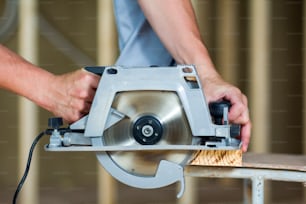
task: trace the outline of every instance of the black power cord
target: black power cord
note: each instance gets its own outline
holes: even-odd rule
[[[13,198],[13,204],[16,204],[18,195],[21,190],[24,183],[26,179],[29,172],[30,167],[33,153],[34,151],[34,149],[39,140],[45,135],[47,135],[47,131],[43,131],[35,138],[31,146],[28,157],[26,168],[22,177],[18,185]]]
[[[36,145],[39,141],[44,135],[52,135],[54,130],[56,130],[58,131],[60,135],[62,135],[67,132],[71,132],[73,131],[69,129],[71,128],[60,128],[63,124],[63,119],[59,117],[52,117],[54,118],[49,118],[48,122],[48,126],[52,129],[47,129],[39,134],[34,140],[31,146],[28,157],[26,168],[22,177],[18,185],[13,198],[13,204],[16,204],[18,195],[21,190],[24,183],[26,179],[29,172],[32,158],[34,150]]]
[[[48,126],[52,128],[51,129],[47,129],[39,134],[34,140],[31,146],[28,157],[26,168],[22,177],[18,185],[14,195],[12,203],[15,204],[16,204],[18,195],[21,190],[24,183],[26,179],[29,172],[32,158],[34,150],[36,145],[39,141],[44,135],[52,135],[52,134],[55,129],[58,130],[61,135],[62,135],[66,132],[70,131],[70,129],[68,128],[61,128],[59,127],[63,125],[63,119],[59,117],[55,117],[53,118],[49,118],[48,122]]]
[[[48,135],[52,135],[52,134],[55,129],[62,135],[67,132],[74,132],[69,128],[60,128],[60,127],[63,123],[62,118],[49,118],[48,125],[52,129],[47,129],[39,134],[34,140],[31,146],[29,153],[25,171],[16,189],[13,199],[12,203],[15,204],[16,204],[18,195],[21,190],[24,183],[26,179],[29,172],[32,158],[34,150],[36,145],[43,136]]]

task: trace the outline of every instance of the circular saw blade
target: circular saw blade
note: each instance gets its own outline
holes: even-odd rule
[[[192,136],[188,122],[179,99],[176,93],[167,91],[132,91],[128,92],[122,92],[117,94],[111,107],[128,116],[105,131],[103,135],[103,143],[105,146],[112,145],[126,146],[135,145],[143,145],[136,141],[132,131],[135,121],[142,116],[151,116],[159,120],[163,128],[162,138],[154,145],[164,144],[176,144],[185,145],[192,144]],[[132,174],[147,176],[151,176],[155,175],[158,165],[161,160],[168,160],[180,164],[184,164],[189,159],[193,152],[183,151],[169,151],[155,150],[153,151],[108,152],[108,154],[117,165],[126,171]]]

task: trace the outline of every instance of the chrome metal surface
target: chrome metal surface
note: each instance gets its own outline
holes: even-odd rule
[[[103,152],[120,151],[124,152],[131,151],[161,151],[159,152],[166,151],[172,151],[176,152],[178,151],[187,153],[192,150],[196,152],[200,150],[216,150],[216,148],[214,147],[210,147],[203,145],[166,145],[137,145],[123,146],[125,147],[115,145],[107,146],[100,145],[96,146],[87,145],[89,146],[87,146],[83,144],[75,144],[71,146],[50,147],[48,143],[46,146],[45,144],[45,150],[48,151],[66,152],[72,151],[97,152]],[[235,147],[229,146],[221,149],[224,150],[235,150],[240,149],[240,146]]]
[[[178,97],[174,92],[162,91],[132,91],[130,92],[122,92],[117,94],[112,105],[112,108],[128,116],[104,132],[103,137],[103,141],[104,145],[109,146],[117,145],[123,148],[136,145],[143,146],[136,141],[133,135],[132,128],[135,121],[142,116],[153,116],[159,120],[163,127],[163,134],[159,142],[154,145],[165,145],[169,144],[180,145],[187,145],[192,144],[192,135],[183,109]],[[154,175],[158,165],[161,160],[168,160],[180,164],[184,164],[189,158],[192,152],[181,151],[130,151],[108,152],[109,155],[115,163],[126,171],[133,174],[149,176]]]

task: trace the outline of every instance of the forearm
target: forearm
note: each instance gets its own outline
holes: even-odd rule
[[[95,94],[95,90],[98,85],[100,77],[96,75],[81,69],[61,75],[55,75],[28,62],[0,44],[0,88],[3,88],[25,97],[32,101],[43,108],[61,117],[68,122],[73,122],[79,119],[89,112],[90,106]]]
[[[177,63],[184,64],[195,64],[206,98],[207,102],[216,101],[224,99],[229,100],[232,105],[229,114],[229,120],[234,123],[241,124],[241,136],[243,144],[241,149],[246,152],[250,137],[251,123],[249,117],[247,103],[247,98],[243,95],[239,89],[225,82],[216,71],[206,48],[201,39],[200,34],[190,0],[138,0],[139,3],[146,17],[154,30],[172,56],[174,57]]]
[[[178,63],[183,64],[193,64],[197,65],[198,71],[201,77],[210,76],[219,76],[215,70],[207,50],[201,39],[194,12],[190,0],[139,0],[139,3],[145,15],[153,28],[165,46]]]
[[[45,88],[54,76],[54,75],[50,73],[45,70],[39,68],[32,64],[28,62],[5,47],[0,45],[0,81],[0,87],[6,89],[15,93],[22,96],[26,97],[44,108],[50,110],[47,98],[48,96],[47,92]]]

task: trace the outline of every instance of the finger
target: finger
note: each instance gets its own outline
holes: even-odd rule
[[[240,124],[244,125],[245,124],[250,120],[249,116],[249,112],[247,108],[245,109],[244,109],[242,113],[236,118],[231,120],[230,119],[231,123]]]
[[[229,111],[229,120],[232,121],[237,121],[237,120],[243,113],[247,108],[246,107],[242,102],[242,99],[237,96],[233,96],[229,99],[226,100],[230,100],[231,104],[231,107]]]
[[[92,102],[96,92],[96,89],[92,88],[87,84],[87,85],[81,82],[79,82],[78,85],[78,87],[73,87],[73,89],[71,89],[69,93],[71,98],[87,101],[85,102]]]
[[[88,102],[92,102],[95,95],[96,90],[98,86],[100,78],[101,77],[97,75],[87,71],[84,69],[82,69],[85,74],[85,75],[82,80],[82,82],[78,83],[81,85],[80,90],[81,90],[80,97],[81,98],[85,99]]]
[[[85,113],[82,113],[77,110],[70,107],[65,107],[63,106],[61,110],[58,110],[58,112],[54,113],[54,115],[62,117],[65,122],[69,124],[70,124],[78,120],[85,115],[83,114]]]
[[[89,113],[89,111],[91,107],[91,103],[87,102],[83,100],[80,100],[78,103],[77,108],[76,106],[76,111],[78,111],[80,113],[85,114]]]
[[[67,110],[68,113],[69,109],[73,114],[80,113],[88,113],[90,109],[91,105],[92,104],[82,99],[76,98],[71,98],[71,99],[67,107],[66,106]]]
[[[85,75],[85,79],[83,79],[87,82],[85,83],[88,84],[91,88],[95,89],[97,88],[101,77],[98,75],[88,71],[83,68],[82,70],[81,68],[82,71]]]
[[[85,94],[84,93],[83,98],[86,102],[91,103],[93,101],[96,91],[96,89],[92,89],[92,88],[88,90],[87,90]]]
[[[233,104],[230,110],[229,115],[229,120],[234,123],[241,124],[243,124],[249,121],[249,117],[248,104],[246,96],[244,94],[240,93],[240,95],[235,96],[234,95],[232,100],[233,100],[232,104]]]
[[[250,120],[249,115],[248,105],[247,98],[246,96],[242,94],[242,102],[244,106],[243,107],[242,106],[240,111],[241,111],[240,115],[236,118],[230,118],[232,119],[231,122],[238,124],[244,124],[248,122]]]
[[[66,121],[69,125],[70,124],[80,119],[84,116],[86,115],[86,114],[76,111],[75,111],[69,115],[67,113],[66,116],[65,123]]]
[[[65,117],[66,118],[64,118],[66,122],[71,123],[76,121],[80,119],[87,114],[88,114],[90,109],[91,105],[90,103],[86,103],[82,106],[81,107],[83,108],[71,108],[70,110],[66,110],[65,115],[64,113]]]
[[[242,151],[245,152],[247,151],[250,140],[251,134],[251,123],[249,120],[249,122],[242,126],[241,131],[241,135],[242,147]]]

